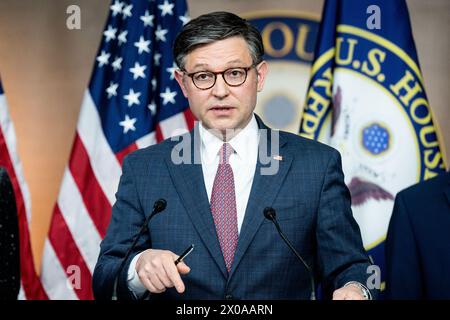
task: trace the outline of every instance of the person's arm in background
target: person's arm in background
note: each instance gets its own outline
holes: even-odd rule
[[[394,207],[389,226],[385,245],[386,259],[386,299],[422,299],[422,278],[414,234],[410,219],[403,195],[401,192],[396,197]]]
[[[19,238],[18,218],[14,193],[12,185],[6,170],[0,166],[0,253],[0,300],[16,300],[20,289],[20,261]]]

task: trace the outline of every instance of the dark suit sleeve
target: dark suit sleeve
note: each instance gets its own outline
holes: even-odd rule
[[[116,196],[116,202],[113,206],[111,220],[106,235],[101,244],[101,250],[99,256],[93,275],[93,289],[95,298],[99,300],[111,299],[113,292],[115,278],[121,263],[133,241],[134,237],[139,231],[145,219],[145,216],[141,207],[135,183],[135,174],[133,171],[131,157],[125,157],[122,168],[122,174]],[[128,290],[127,281],[127,277],[129,265],[133,257],[138,253],[150,247],[150,241],[148,233],[144,233],[137,245],[134,251],[127,260],[118,278],[117,293],[118,299],[133,299],[134,295]]]
[[[14,191],[10,180],[6,170],[0,167],[0,300],[16,300],[19,293],[20,285],[20,265],[19,242],[19,234],[18,219]]]
[[[342,170],[340,154],[333,149],[327,168],[322,187],[318,213],[316,235],[318,250],[318,264],[322,282],[325,298],[331,298],[333,291],[341,287],[350,281],[357,281],[366,286],[368,277],[367,268],[371,263],[363,247],[362,241],[359,228],[353,217],[351,209],[351,200],[349,191],[344,182],[344,176]],[[378,294],[375,291],[371,291],[373,298]]]
[[[388,230],[386,242],[386,299],[422,299],[421,275],[416,243],[412,226],[403,194],[399,193],[396,198]]]

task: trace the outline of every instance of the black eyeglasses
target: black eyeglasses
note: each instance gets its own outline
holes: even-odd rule
[[[198,89],[205,90],[212,88],[216,84],[217,75],[221,75],[227,85],[234,87],[242,85],[246,80],[248,71],[257,65],[253,64],[250,66],[245,68],[241,67],[230,68],[220,72],[205,71],[201,71],[192,73],[183,72],[192,79],[193,83]]]

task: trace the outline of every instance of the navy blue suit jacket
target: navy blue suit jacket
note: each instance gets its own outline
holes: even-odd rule
[[[386,241],[386,298],[391,299],[450,299],[450,171],[434,178],[413,186],[399,193],[396,198]]]
[[[227,273],[216,232],[204,183],[201,163],[191,164],[175,164],[171,159],[172,152],[179,153],[179,141],[169,140],[132,153],[123,161],[123,171],[112,212],[112,218],[106,235],[101,245],[101,251],[93,276],[94,295],[98,299],[110,299],[113,288],[114,278],[121,260],[135,235],[152,209],[154,202],[161,197],[167,200],[167,208],[152,219],[149,226],[149,232],[144,235],[119,275],[118,298],[134,298],[127,287],[127,270],[132,258],[138,253],[149,248],[170,250],[179,255],[191,243],[195,245],[195,250],[184,260],[191,269],[189,274],[182,276],[186,289],[183,294],[178,294],[173,287],[160,294],[152,294],[150,299],[310,299],[310,285],[308,273],[280,237],[272,223],[264,218],[263,211],[265,207],[273,207],[276,211],[281,228],[313,270],[316,282],[321,281],[324,287],[325,296],[329,296],[333,290],[352,280],[366,284],[369,261],[362,244],[359,228],[352,215],[350,204],[350,194],[344,182],[339,153],[330,147],[286,132],[279,132],[279,169],[276,175],[261,175],[260,170],[264,165],[259,157],[231,271]],[[257,117],[259,128],[269,130],[267,150],[271,150],[271,131]],[[198,156],[199,149],[193,142],[190,157]],[[196,137],[192,131],[180,137],[184,140]]]

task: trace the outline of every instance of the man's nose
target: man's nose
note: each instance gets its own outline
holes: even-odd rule
[[[223,98],[227,96],[229,93],[229,87],[224,80],[222,75],[217,75],[216,82],[212,89],[212,94],[217,97],[219,98]]]

